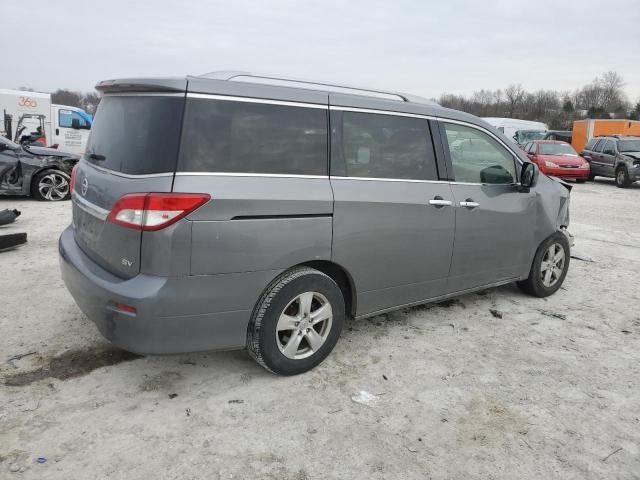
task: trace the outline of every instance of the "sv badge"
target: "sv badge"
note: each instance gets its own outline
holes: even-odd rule
[[[130,268],[132,267],[133,263],[132,261],[125,258],[122,258],[121,261],[122,265],[127,267]]]

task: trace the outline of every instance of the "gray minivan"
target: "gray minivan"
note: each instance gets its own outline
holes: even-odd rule
[[[73,172],[73,222],[60,236],[59,247],[62,278],[77,303],[105,337],[122,349],[145,354],[245,348],[265,368],[283,375],[302,373],[319,364],[335,346],[346,317],[365,317],[512,282],[530,294],[542,297],[554,293],[566,278],[570,258],[569,185],[540,174],[517,147],[494,128],[478,118],[409,95],[248,75],[215,74],[202,77],[112,80],[96,85],[104,95],[97,112],[87,151]]]

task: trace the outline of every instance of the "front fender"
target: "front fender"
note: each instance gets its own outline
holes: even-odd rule
[[[570,211],[569,213],[571,185],[555,177],[540,175],[537,183],[535,189],[537,199],[536,240],[540,243],[553,233],[568,228],[570,221]]]
[[[78,161],[79,159],[62,157],[22,157],[20,160],[23,178],[23,193],[26,195],[30,194],[33,178],[40,172],[51,169],[57,170],[65,174],[70,178],[72,169]]]

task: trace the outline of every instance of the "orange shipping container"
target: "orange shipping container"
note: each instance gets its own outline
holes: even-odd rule
[[[599,136],[619,134],[620,135],[636,135],[640,136],[640,121],[636,121],[616,119],[588,119],[573,122],[572,145],[577,152],[581,152],[589,139]]]

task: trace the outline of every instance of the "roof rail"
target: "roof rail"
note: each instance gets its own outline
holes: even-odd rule
[[[339,93],[346,93],[359,95],[374,96],[399,101],[416,103],[433,105],[437,105],[437,103],[419,96],[390,91],[366,88],[340,84],[298,79],[273,76],[271,75],[260,75],[242,71],[216,71],[200,75],[199,77],[219,80],[234,81],[242,81],[243,78],[251,80],[259,80],[255,83],[277,84],[279,82],[291,84],[281,86],[292,86],[300,88],[321,87],[329,87]]]

